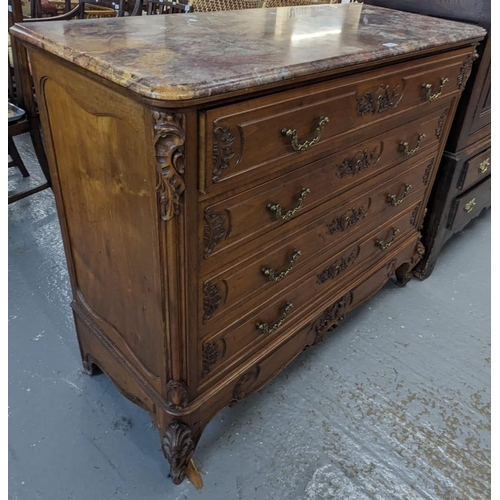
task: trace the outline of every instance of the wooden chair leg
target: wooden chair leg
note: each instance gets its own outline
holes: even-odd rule
[[[39,126],[35,126],[34,128],[30,130],[30,134],[34,149],[41,168],[48,183],[51,187],[51,181],[48,163],[43,142],[41,135]]]
[[[8,137],[8,153],[11,157],[15,165],[20,171],[23,177],[29,177],[30,175],[19,154],[12,137]]]

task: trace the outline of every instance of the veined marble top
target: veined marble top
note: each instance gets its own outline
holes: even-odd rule
[[[184,100],[207,97],[327,71],[339,68],[442,46],[452,43],[482,38],[486,32],[477,26],[360,4],[336,4],[247,10],[63,21],[26,23],[14,26],[11,30],[17,37],[148,98],[163,100]]]

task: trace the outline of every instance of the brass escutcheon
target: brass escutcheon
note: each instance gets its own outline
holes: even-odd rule
[[[296,129],[283,129],[282,134],[287,137],[291,138],[291,143],[293,150],[298,151],[306,151],[319,142],[323,128],[329,122],[329,118],[322,115],[319,119],[318,124],[315,131],[315,135],[313,139],[309,140],[299,143],[298,138],[298,134]]]
[[[440,86],[439,90],[435,93],[433,95],[432,90],[433,85],[431,84],[422,84],[422,88],[426,90],[426,92],[425,96],[427,101],[431,102],[437,99],[442,93],[443,89],[445,85],[449,80],[448,78],[441,78],[440,82]]]
[[[293,307],[292,303],[287,301],[284,306],[282,316],[280,320],[271,325],[267,323],[259,322],[256,324],[256,328],[260,330],[262,334],[268,335],[273,333],[277,331],[280,326],[285,322],[290,311]]]

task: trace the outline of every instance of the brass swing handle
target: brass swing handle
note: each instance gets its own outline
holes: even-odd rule
[[[416,145],[413,149],[409,149],[409,142],[400,142],[400,150],[403,151],[403,152],[406,157],[410,157],[414,155],[418,150],[420,146],[423,139],[427,137],[425,133],[421,133],[418,137]]]
[[[478,168],[479,173],[483,173],[487,172],[490,166],[490,158],[487,158],[487,159],[480,163],[479,167]]]
[[[381,240],[376,240],[376,246],[377,246],[382,250],[384,250],[390,247],[393,243],[397,234],[401,231],[397,228],[393,228],[392,231],[392,235],[390,240],[386,242],[385,242]]]
[[[412,189],[412,185],[410,184],[406,184],[404,188],[404,191],[402,197],[398,199],[396,194],[388,194],[387,197],[387,202],[391,204],[391,205],[395,207],[400,205],[404,200],[408,194],[408,192]]]
[[[281,205],[273,203],[268,203],[267,208],[275,213],[277,220],[287,221],[291,219],[301,208],[304,201],[306,197],[310,192],[310,188],[303,188],[299,196],[299,200],[297,206],[294,208],[289,210],[283,214],[282,211]]]
[[[433,94],[432,89],[433,85],[431,84],[422,84],[422,88],[426,90],[426,92],[425,96],[427,101],[431,102],[437,99],[442,93],[443,89],[445,85],[450,80],[447,78],[441,78],[440,83],[439,91]]]
[[[283,129],[282,134],[287,137],[291,138],[291,143],[293,150],[298,151],[306,151],[319,142],[323,128],[329,122],[329,118],[322,115],[319,119],[318,124],[315,131],[315,135],[313,139],[309,140],[299,143],[298,138],[298,132],[294,129]]]
[[[269,281],[274,282],[278,282],[285,278],[293,269],[295,265],[296,261],[297,261],[301,254],[300,250],[294,249],[290,262],[287,269],[277,274],[275,272],[272,268],[262,268],[261,271],[264,275],[268,277]]]
[[[282,316],[280,320],[271,325],[267,323],[259,322],[256,324],[256,328],[260,330],[262,334],[268,335],[273,333],[277,331],[280,326],[285,322],[290,311],[293,307],[292,303],[287,301],[284,306],[283,312]]]

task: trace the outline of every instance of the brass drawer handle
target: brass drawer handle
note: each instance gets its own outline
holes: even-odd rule
[[[487,172],[490,166],[490,158],[487,158],[487,159],[480,163],[480,164],[478,168],[479,173],[481,173],[483,174]]]
[[[385,250],[390,247],[393,243],[397,234],[401,231],[397,228],[393,228],[392,231],[392,235],[390,240],[386,242],[385,242],[381,240],[376,240],[376,246],[378,246],[381,250]]]
[[[437,99],[442,93],[443,89],[445,85],[450,80],[447,78],[441,78],[439,91],[433,94],[432,93],[432,84],[422,84],[422,88],[426,90],[426,92],[425,96],[427,101],[431,102]]]
[[[467,213],[471,213],[473,211],[474,207],[476,204],[476,200],[474,197],[472,200],[467,203],[464,207],[464,211]]]
[[[418,137],[416,146],[412,149],[409,149],[409,142],[400,142],[400,150],[404,153],[406,157],[410,157],[414,155],[418,150],[421,144],[422,140],[426,137],[426,133],[420,133]]]
[[[297,131],[294,129],[283,129],[282,134],[287,137],[291,138],[291,143],[293,150],[298,151],[306,151],[319,142],[323,128],[329,122],[329,118],[322,115],[319,119],[316,129],[314,138],[310,140],[306,140],[299,144]]]
[[[280,320],[271,325],[267,323],[259,322],[256,324],[256,328],[260,330],[262,334],[268,335],[273,333],[277,331],[280,326],[285,322],[290,311],[293,307],[292,303],[287,301],[284,306],[283,312],[282,316]]]
[[[294,208],[289,210],[283,214],[282,211],[281,205],[272,203],[269,203],[267,206],[268,209],[275,212],[277,220],[287,221],[291,219],[301,208],[304,201],[306,197],[310,192],[310,188],[303,188],[299,196],[299,200],[297,206]]]
[[[261,271],[264,275],[268,277],[269,281],[274,282],[278,282],[285,278],[293,269],[295,265],[296,261],[297,261],[301,254],[300,250],[294,249],[290,262],[287,269],[277,274],[275,272],[272,268],[262,268]]]
[[[408,194],[408,192],[412,189],[412,185],[410,184],[406,184],[404,188],[404,192],[401,198],[397,199],[397,195],[392,194],[388,194],[387,197],[387,202],[391,204],[391,205],[395,207],[400,205],[404,200]]]

